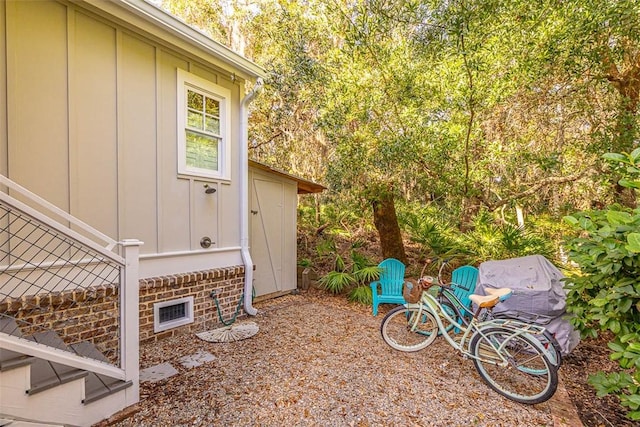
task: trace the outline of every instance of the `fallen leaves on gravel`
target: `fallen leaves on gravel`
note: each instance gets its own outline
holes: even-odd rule
[[[257,304],[258,315],[252,318],[260,327],[258,334],[248,340],[231,343],[207,343],[190,334],[141,347],[141,368],[169,361],[180,373],[164,381],[141,384],[140,411],[130,418],[119,422],[117,426],[458,426],[553,426],[549,403],[530,406],[516,403],[502,397],[489,389],[475,372],[472,362],[457,355],[447,343],[440,339],[426,349],[415,353],[402,353],[389,348],[380,337],[379,328],[384,315],[372,316],[370,310],[338,299],[310,294],[291,295]],[[211,353],[215,359],[197,367],[185,368],[178,363],[179,358],[201,351]]]

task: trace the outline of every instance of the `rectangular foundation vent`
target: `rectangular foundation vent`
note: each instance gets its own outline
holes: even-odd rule
[[[194,300],[193,296],[162,302],[154,303],[154,333],[160,332],[187,324],[193,323],[193,308]]]

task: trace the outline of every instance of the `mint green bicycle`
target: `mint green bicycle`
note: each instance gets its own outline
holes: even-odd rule
[[[512,291],[506,288],[495,294],[486,296],[470,295],[471,300],[478,308],[469,322],[458,323],[459,317],[451,312],[449,307],[444,308],[440,301],[443,292],[441,287],[436,297],[432,295],[424,289],[418,302],[405,304],[390,311],[383,319],[380,330],[384,341],[394,349],[405,352],[412,352],[422,350],[432,344],[438,336],[443,336],[450,345],[468,359],[472,359],[476,369],[488,386],[500,394],[514,401],[526,404],[535,404],[543,402],[551,398],[557,389],[558,377],[553,350],[546,346],[536,337],[545,333],[545,327],[529,324],[516,320],[494,319],[480,320],[481,311],[491,308],[500,302],[500,298]],[[422,287],[429,287],[434,281],[421,278],[418,283]],[[461,331],[454,338],[453,330]]]

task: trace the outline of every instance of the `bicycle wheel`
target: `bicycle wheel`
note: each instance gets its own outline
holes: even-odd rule
[[[440,298],[439,301],[441,305],[444,312],[452,318],[456,320],[456,313],[453,304],[444,298]],[[455,326],[450,322],[443,316],[440,316],[442,321],[445,326],[445,331],[450,332]]]
[[[562,356],[561,349],[560,345],[553,334],[549,330],[545,330],[543,334],[540,335],[536,334],[531,335],[540,341],[544,347],[548,352],[548,356],[550,361],[557,369],[561,367],[562,361]],[[506,320],[511,319],[520,320],[516,317],[500,316],[495,319],[500,320]]]
[[[384,317],[380,329],[383,340],[394,349],[405,352],[414,352],[427,347],[434,341],[438,334],[438,325],[433,314],[426,310],[414,307],[408,308],[400,306],[393,309]]]
[[[482,379],[494,390],[500,394],[514,401],[526,404],[535,404],[543,402],[551,398],[557,389],[558,381],[557,369],[550,361],[541,348],[541,344],[536,342],[534,338],[527,334],[523,335],[514,335],[514,331],[507,328],[495,327],[487,327],[475,333],[471,340],[470,350],[474,358],[474,364]],[[508,366],[498,366],[501,361],[500,354],[507,360]]]
[[[557,369],[561,366],[562,362],[562,357],[561,348],[559,344],[553,334],[546,329],[542,335],[534,335],[536,339],[540,341],[548,352],[548,356],[550,361],[555,367]]]

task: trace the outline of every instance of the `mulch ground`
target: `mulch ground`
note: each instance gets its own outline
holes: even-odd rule
[[[389,348],[380,337],[379,326],[387,307],[376,317],[371,316],[370,308],[349,303],[342,297],[333,297],[317,291],[301,295],[291,295],[256,304],[260,314],[250,319],[260,325],[260,332],[250,339],[234,343],[208,343],[188,334],[141,347],[141,363],[143,368],[167,362],[177,368],[179,374],[165,380],[141,384],[141,401],[134,415],[111,424],[119,426],[206,426],[215,425],[246,426],[250,425],[271,426],[293,425],[298,426],[550,426],[577,426],[580,422],[569,417],[560,425],[556,416],[563,402],[559,392],[548,402],[536,405],[524,405],[513,402],[490,390],[476,373],[472,363],[457,356],[443,340],[437,340],[431,347],[416,353],[401,353]],[[586,383],[586,376],[608,361],[607,347],[595,342],[583,342],[566,360],[560,372],[561,379],[585,426],[632,426],[613,399],[598,399]],[[186,368],[178,363],[179,357],[205,351],[213,356],[212,360],[198,367]]]
[[[588,378],[590,374],[594,374],[599,371],[612,372],[618,370],[618,364],[609,359],[610,352],[607,346],[607,337],[601,337],[597,339],[583,340],[573,351],[570,355],[566,356],[560,371],[565,387],[576,409],[581,420],[585,427],[625,427],[638,426],[639,424],[628,419],[625,415],[625,409],[619,404],[619,400],[614,396],[597,397],[595,391],[592,386],[588,384]]]

